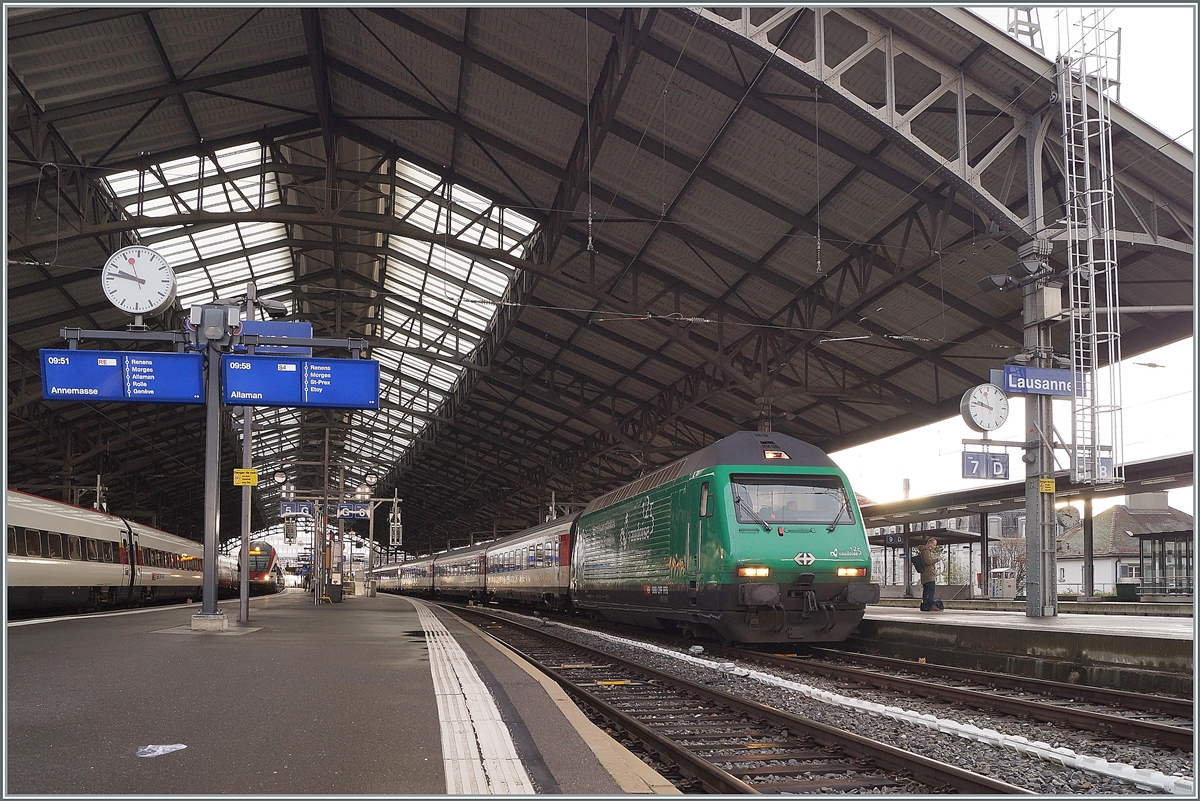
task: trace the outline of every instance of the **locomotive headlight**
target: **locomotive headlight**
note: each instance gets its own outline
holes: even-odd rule
[[[770,569],[766,567],[739,567],[736,574],[740,577],[754,577],[765,578],[770,576]]]
[[[837,570],[837,577],[864,577],[867,573],[867,569],[864,567],[839,567]]]

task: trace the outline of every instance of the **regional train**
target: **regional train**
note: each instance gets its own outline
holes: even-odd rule
[[[7,548],[6,571],[9,615],[27,615],[38,612],[95,610],[201,598],[203,559],[201,544],[116,516],[11,490],[6,495]],[[251,592],[257,594],[276,592],[283,588],[284,577],[273,547],[267,542],[251,542],[249,551]],[[220,556],[217,564],[218,594],[225,597],[239,594],[239,573],[235,558]]]
[[[379,589],[430,596],[492,602],[514,602],[571,610],[623,622],[718,638],[723,642],[769,643],[840,641],[860,623],[867,605],[879,601],[879,585],[870,581],[870,554],[860,510],[846,477],[826,454],[810,444],[779,433],[739,432],[598,498],[579,512],[501,539],[378,569]]]

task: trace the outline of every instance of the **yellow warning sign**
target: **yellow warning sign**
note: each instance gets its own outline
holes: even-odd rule
[[[234,469],[233,476],[233,482],[234,486],[257,486],[258,482],[258,474],[257,469]]]
[[[1054,493],[1056,490],[1056,483],[1054,478],[1040,478],[1038,481],[1039,492],[1044,493]]]

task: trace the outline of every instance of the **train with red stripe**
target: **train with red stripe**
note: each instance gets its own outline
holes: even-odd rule
[[[867,605],[879,601],[879,585],[871,582],[869,548],[860,510],[845,474],[819,448],[788,436],[769,432],[739,432],[591,501],[582,511],[485,544],[457,549],[376,570],[380,589],[449,599],[530,604],[551,609],[570,609],[618,621],[748,643],[825,642],[846,639],[862,618]]]
[[[6,578],[9,615],[26,616],[39,613],[84,611],[201,599],[203,563],[202,544],[115,515],[79,507],[7,489],[5,516],[7,540]],[[252,594],[275,593],[283,588],[284,576],[272,545],[259,541],[250,543],[250,581]],[[238,564],[234,557],[218,556],[218,595],[229,598],[240,593]]]

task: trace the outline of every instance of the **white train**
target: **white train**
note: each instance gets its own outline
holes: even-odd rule
[[[6,499],[7,547],[7,590],[9,614],[25,614],[34,612],[91,610],[121,605],[137,605],[175,600],[201,600],[203,563],[202,544],[106,513],[85,509],[8,489]],[[257,591],[275,592],[282,584],[282,573],[274,559],[274,549],[265,543],[252,543],[250,552],[270,548],[269,561],[251,565],[251,578]],[[234,558],[221,556],[217,568],[220,595],[238,592],[238,573]]]

